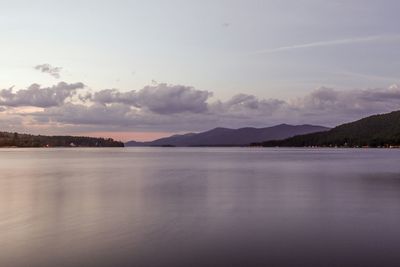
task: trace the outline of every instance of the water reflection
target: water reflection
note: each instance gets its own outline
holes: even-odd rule
[[[400,233],[397,229],[400,217],[400,150],[339,150],[196,148],[179,149],[167,148],[127,149],[4,149],[0,151],[0,266],[247,266],[391,266],[397,266],[400,262],[397,249],[400,244]]]

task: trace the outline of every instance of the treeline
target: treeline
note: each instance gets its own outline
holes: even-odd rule
[[[386,114],[376,115],[365,118],[358,121],[338,126],[329,131],[297,136],[283,140],[273,141],[269,141],[251,145],[259,145],[267,147],[310,147],[314,146],[319,147],[396,147],[400,146],[400,110]]]
[[[0,132],[0,147],[123,147],[124,145],[122,142],[116,141],[110,138],[107,139],[103,138],[98,138],[78,136],[49,136],[35,135],[14,133],[4,132]]]

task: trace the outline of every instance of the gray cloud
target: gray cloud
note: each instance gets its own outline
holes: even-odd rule
[[[365,101],[382,102],[388,102],[386,101],[397,103],[400,99],[400,87],[397,85],[393,85],[386,89],[380,89],[366,90],[362,91],[363,96],[362,96]]]
[[[388,112],[400,109],[400,89],[396,84],[388,88],[366,89],[338,90],[331,88],[322,87],[301,98],[296,99],[288,102],[292,114],[303,121],[307,121],[332,126],[345,122],[351,121],[374,114]]]
[[[26,127],[24,126],[24,122],[26,118],[20,116],[16,114],[0,114],[0,125],[1,131],[16,132],[26,132]]]
[[[136,93],[134,90],[127,92],[120,92],[119,90],[115,89],[107,89],[96,92],[89,98],[93,101],[97,103],[105,104],[116,103],[121,103],[131,105],[136,105]]]
[[[138,92],[137,93],[137,103],[138,107],[146,108],[153,112],[161,114],[169,114],[185,112],[197,113],[201,113],[207,110],[207,100],[212,95],[210,92],[206,91],[197,90],[191,87],[176,85],[159,84],[155,86],[147,86]]]
[[[52,107],[46,109],[42,112],[35,113],[37,120],[43,122],[53,122],[69,124],[78,124],[101,125],[119,125],[129,122],[125,119],[130,116],[131,108],[127,105],[114,103],[110,105],[104,105],[96,103],[89,106],[78,104],[66,103],[64,106]]]
[[[215,108],[219,112],[234,114],[242,113],[245,114],[249,114],[260,113],[264,115],[269,115],[277,111],[285,106],[286,102],[282,100],[274,99],[261,99],[253,95],[243,94],[237,94],[227,101],[225,102],[219,101],[210,106]]]
[[[49,64],[42,64],[34,67],[34,69],[41,71],[42,73],[46,73],[57,79],[61,78],[60,77],[60,73],[62,69],[61,67],[54,67]]]
[[[155,113],[164,114],[170,114],[186,112],[197,113],[201,113],[206,111],[208,107],[207,100],[212,94],[207,91],[197,90],[191,87],[176,85],[168,85],[163,83],[152,86],[147,86],[137,92],[133,90],[128,92],[121,92],[115,89],[108,89],[97,92],[93,95],[92,100],[95,102],[105,104],[116,103],[120,103],[134,106],[135,107],[148,110]]]
[[[14,107],[23,106],[44,107],[58,106],[63,104],[66,99],[71,97],[75,94],[77,89],[81,89],[85,87],[83,83],[76,83],[70,84],[63,82],[61,82],[56,85],[49,87],[42,88],[39,84],[33,84],[26,89],[20,90],[14,93],[13,88],[6,89],[0,90],[0,106],[7,106]]]
[[[115,103],[107,105],[96,103],[90,106],[79,104],[68,103],[62,106],[47,108],[42,112],[38,112],[31,114],[38,123],[42,124],[67,125],[74,126],[78,125],[84,127],[89,126],[98,130],[152,130],[161,131],[167,129],[175,131],[182,131],[182,129],[192,129],[201,130],[204,125],[210,125],[217,119],[209,114],[197,114],[189,113],[164,115],[137,109],[125,104]]]
[[[76,89],[83,87],[81,83],[69,85],[70,89],[59,95],[53,94],[45,94],[47,101],[38,101],[39,97],[30,97],[39,89],[35,87],[13,93],[11,89],[0,91],[1,100],[0,105],[4,106],[4,99],[8,101],[9,106],[31,105],[44,107],[43,111],[22,115],[39,125],[54,125],[58,127],[79,127],[102,131],[108,130],[165,131],[200,131],[218,126],[231,127],[243,127],[248,126],[263,127],[281,123],[302,124],[307,123],[331,126],[361,118],[370,115],[400,109],[400,89],[397,85],[387,88],[343,90],[322,87],[313,91],[302,97],[290,100],[266,99],[246,94],[238,94],[225,101],[212,99],[210,92],[185,86],[160,84],[152,86],[147,86],[140,90],[123,92],[116,89],[108,89],[81,96],[77,94],[74,103],[66,99],[73,96]],[[61,83],[51,90],[59,87]],[[64,84],[61,88],[68,86]]]
[[[319,113],[324,112],[343,112],[351,114],[358,111],[361,112],[375,112],[391,110],[399,108],[400,101],[400,89],[397,85],[393,85],[388,88],[368,89],[362,90],[358,89],[343,91],[336,90],[332,88],[328,88],[322,87],[314,91],[308,95],[294,102],[294,105],[302,109]]]

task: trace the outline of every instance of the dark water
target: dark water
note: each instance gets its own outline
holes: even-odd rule
[[[146,148],[134,149],[113,148],[105,149],[0,149],[0,267],[108,266],[112,267],[139,266],[400,266],[400,150],[334,150],[218,148]]]

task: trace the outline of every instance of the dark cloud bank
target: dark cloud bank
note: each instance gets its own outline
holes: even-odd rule
[[[368,115],[400,109],[400,88],[395,85],[388,88],[366,89],[358,89],[342,91],[323,87],[313,91],[303,97],[289,100],[271,99],[264,99],[253,95],[239,94],[225,101],[214,99],[212,92],[196,89],[192,87],[179,85],[158,84],[145,87],[141,89],[123,92],[116,89],[105,89],[91,94],[82,83],[67,84],[63,81],[51,87],[44,87],[34,84],[25,89],[16,91],[12,88],[0,90],[0,125],[12,127],[11,117],[16,126],[29,122],[30,127],[47,125],[57,127],[65,127],[103,131],[111,130],[122,131],[195,131],[204,130],[218,126],[233,127],[255,126],[262,127],[282,123],[302,124],[306,123],[330,126],[357,119]],[[36,111],[22,113],[18,107],[35,107],[40,109]]]

